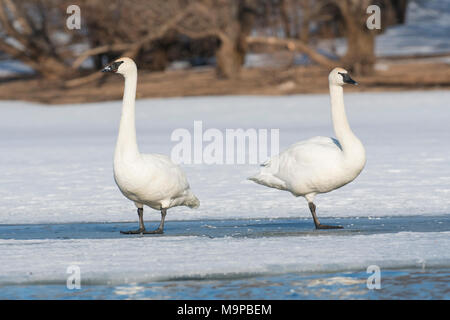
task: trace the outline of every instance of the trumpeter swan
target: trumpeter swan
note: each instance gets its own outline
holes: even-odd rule
[[[134,202],[137,208],[139,219],[139,229],[131,231],[120,231],[125,234],[162,234],[164,229],[164,223],[167,209],[177,206],[187,206],[191,208],[197,208],[201,203],[191,191],[186,176],[179,166],[173,163],[168,156],[157,154],[140,154],[136,140],[135,117],[135,103],[137,79],[137,66],[131,58],[120,58],[107,66],[101,71],[123,74],[125,82],[122,111],[118,136],[114,157],[114,178],[117,185],[125,197]],[[152,231],[146,231],[143,218],[143,208],[144,204],[161,212],[161,221],[159,227]]]
[[[331,111],[334,130],[337,140],[329,137],[316,137],[293,144],[286,150],[278,155],[271,158],[263,164],[260,173],[248,179],[268,187],[289,191],[295,196],[302,196],[307,200],[315,225],[316,229],[326,229],[343,228],[339,226],[330,226],[321,224],[317,217],[314,199],[317,194],[324,193],[337,189],[354,180],[363,169],[366,161],[364,146],[352,131],[347,120],[344,106],[343,89],[344,83],[357,84],[349,75],[347,71],[341,68],[334,68],[329,75],[329,85],[331,100]]]

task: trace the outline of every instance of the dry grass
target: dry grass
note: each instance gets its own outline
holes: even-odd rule
[[[244,69],[238,79],[230,80],[217,79],[213,68],[160,72],[140,72],[137,94],[137,98],[212,95],[282,95],[287,94],[327,92],[327,77],[329,70],[314,66],[307,67],[294,67],[282,69]],[[106,75],[102,80],[84,86],[68,89],[61,85],[46,82],[37,79],[21,80],[5,82],[0,85],[0,100],[22,100],[53,104],[79,103],[121,99],[123,90],[123,81],[120,76]],[[372,91],[450,88],[450,64],[436,62],[418,63],[388,63],[389,69],[376,72],[373,76],[355,77],[360,86],[348,88],[349,91]]]

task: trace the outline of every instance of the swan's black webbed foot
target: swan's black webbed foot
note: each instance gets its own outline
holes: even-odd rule
[[[316,229],[342,229],[345,227],[341,226],[337,225],[338,226],[328,225],[318,224],[320,225],[316,225]]]
[[[144,229],[138,229],[138,230],[122,231],[119,232],[122,234],[142,234],[146,233],[146,230]]]
[[[321,224],[317,217],[316,212],[316,207],[314,203],[312,202],[308,202],[309,206],[313,219],[315,226],[315,228],[319,230],[332,229],[343,229],[343,226],[337,226],[327,225]]]
[[[164,232],[164,223],[167,209],[161,209],[161,221],[159,227],[155,230],[151,231],[147,231],[145,228],[143,218],[143,208],[138,208],[137,213],[138,211],[139,221],[139,229],[135,230],[127,231],[120,231],[121,234],[163,234]]]
[[[144,234],[163,234],[164,232],[164,224],[167,211],[167,209],[165,209],[161,208],[161,219],[159,227],[155,230],[151,231],[144,231]]]
[[[143,219],[143,208],[138,208],[137,211],[139,219],[139,229],[135,230],[125,231],[120,231],[121,234],[143,234],[146,232]]]
[[[148,231],[144,229],[133,230],[127,231],[120,231],[121,234],[162,234],[165,232],[162,229],[158,228],[158,229],[150,231]]]
[[[144,231],[143,234],[162,234],[164,233],[163,229],[159,228],[158,229],[151,231]]]

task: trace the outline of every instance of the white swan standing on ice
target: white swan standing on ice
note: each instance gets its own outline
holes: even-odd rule
[[[101,72],[110,72],[122,74],[125,79],[122,112],[117,142],[114,157],[114,175],[115,181],[121,192],[136,205],[139,218],[139,229],[131,231],[120,231],[125,234],[162,234],[164,229],[164,223],[167,209],[177,206],[187,206],[191,208],[198,208],[200,203],[196,196],[191,192],[186,176],[179,166],[173,163],[167,156],[158,154],[140,154],[136,140],[135,117],[135,103],[137,79],[137,67],[133,60],[128,58],[120,58],[104,68]],[[159,227],[152,231],[146,231],[143,218],[143,208],[144,204],[161,212],[161,221]]]
[[[329,84],[331,100],[331,111],[334,130],[337,140],[329,137],[316,137],[291,145],[288,149],[264,163],[260,173],[248,179],[259,184],[273,188],[289,191],[295,196],[302,196],[307,200],[315,225],[316,229],[326,229],[343,228],[340,226],[331,226],[320,224],[316,214],[316,207],[313,201],[316,195],[334,190],[354,180],[363,169],[366,161],[364,146],[352,131],[347,120],[344,106],[343,89],[344,83],[357,84],[349,75],[347,71],[341,68],[334,68],[329,75]]]

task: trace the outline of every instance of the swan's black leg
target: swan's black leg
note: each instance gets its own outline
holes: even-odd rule
[[[139,228],[138,230],[124,231],[120,231],[120,233],[125,234],[138,234],[145,233],[145,229],[143,217],[143,208],[138,208],[137,210],[139,218]]]
[[[147,234],[163,234],[164,232],[164,224],[167,211],[167,209],[161,209],[161,219],[159,227],[155,230],[151,231],[145,231],[142,233]]]
[[[337,226],[325,225],[321,224],[317,217],[316,212],[316,207],[314,203],[312,202],[308,202],[309,206],[314,222],[316,229],[340,229],[344,228],[341,226]]]

